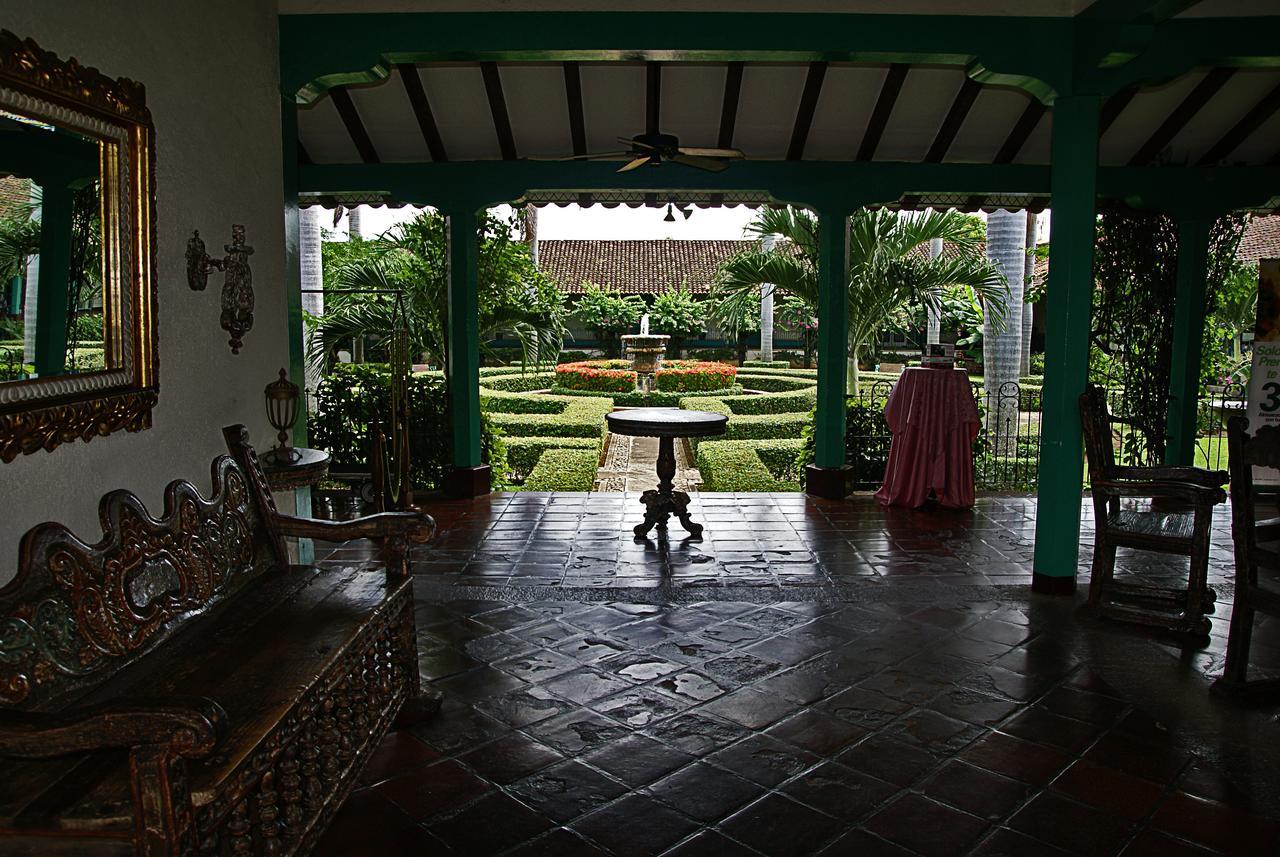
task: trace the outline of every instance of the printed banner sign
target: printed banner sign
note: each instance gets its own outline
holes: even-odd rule
[[[1280,424],[1280,259],[1262,259],[1260,263],[1255,332],[1247,407],[1248,429],[1251,434],[1263,426]],[[1255,482],[1280,483],[1280,470],[1256,468]]]

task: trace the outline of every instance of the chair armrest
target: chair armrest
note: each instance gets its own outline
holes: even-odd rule
[[[1212,487],[1194,483],[1174,481],[1154,481],[1132,482],[1094,479],[1090,482],[1093,491],[1115,497],[1156,498],[1163,497],[1184,499],[1199,503],[1207,502],[1214,505],[1225,502],[1227,498],[1226,492],[1220,487]]]
[[[281,535],[316,539],[334,542],[360,538],[379,539],[401,537],[412,543],[421,544],[427,543],[434,537],[436,526],[434,519],[428,514],[417,511],[380,513],[348,521],[326,521],[282,515],[274,516],[274,526]]]
[[[0,756],[24,758],[45,758],[97,750],[159,746],[179,756],[195,757],[205,755],[216,746],[226,730],[226,714],[215,701],[203,697],[181,699],[123,700],[98,708],[49,713],[0,711]]]
[[[1108,475],[1112,479],[1124,480],[1192,483],[1205,487],[1214,488],[1226,485],[1230,480],[1229,472],[1220,470],[1216,471],[1188,466],[1160,465],[1147,467],[1117,466],[1110,468]]]

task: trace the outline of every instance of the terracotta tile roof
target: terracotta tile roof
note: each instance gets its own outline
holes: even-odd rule
[[[614,288],[629,294],[656,294],[682,284],[696,294],[707,294],[718,265],[739,252],[757,247],[759,242],[751,240],[686,240],[663,239],[655,240],[539,240],[539,267],[568,294],[582,294],[584,281]]]
[[[1256,263],[1260,258],[1280,258],[1280,216],[1263,216],[1254,218],[1247,227],[1236,254],[1237,260],[1251,265]]]

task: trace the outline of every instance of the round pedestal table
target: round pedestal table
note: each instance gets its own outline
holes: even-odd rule
[[[674,513],[683,528],[693,536],[701,536],[704,527],[691,521],[688,511],[689,497],[687,493],[673,490],[673,480],[676,470],[674,439],[680,437],[707,437],[723,435],[728,418],[720,414],[671,408],[638,408],[606,414],[609,431],[622,436],[659,438],[659,451],[656,467],[659,487],[644,491],[641,500],[646,509],[644,521],[633,529],[637,536],[644,537],[655,526],[660,530],[666,530],[669,518]]]

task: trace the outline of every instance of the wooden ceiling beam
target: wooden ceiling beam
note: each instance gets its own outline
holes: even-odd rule
[[[725,85],[722,106],[722,111],[717,146],[721,148],[732,148],[739,103],[744,67],[744,63],[740,61],[727,63]]]
[[[485,61],[480,63],[487,97],[501,154],[504,160],[514,160],[518,157],[515,141],[510,122],[498,67],[495,62]]]
[[[897,63],[890,65],[855,159],[860,162],[872,160],[887,125],[904,82],[910,68],[910,64]]]
[[[1130,166],[1145,166],[1151,164],[1179,133],[1236,73],[1234,68],[1215,68],[1209,72],[1172,112],[1128,162]]]
[[[966,76],[957,93],[924,159],[926,163],[941,163],[955,139],[982,88],[981,84],[972,78]]]
[[[331,95],[333,102],[348,133],[363,162],[367,164],[374,164],[381,163],[378,154],[366,129],[363,124],[347,90],[344,86],[331,89]]]
[[[448,160],[447,152],[444,145],[417,68],[411,64],[400,64],[398,68],[402,82],[424,140],[433,161],[444,162]]]
[[[567,106],[573,154],[579,156],[587,154],[586,133],[580,70],[578,61],[570,61],[563,64]]]
[[[796,115],[790,142],[786,157],[789,160],[801,160],[816,110],[828,64],[824,61],[810,63]]]
[[[660,133],[661,117],[661,63],[657,61],[648,61],[646,67],[646,134],[653,135]]]
[[[1100,109],[1099,118],[1099,138],[1104,135],[1131,101],[1137,93],[1137,87],[1130,87],[1117,92],[1106,100]]]
[[[1046,113],[1048,108],[1036,99],[1031,99],[993,159],[993,164],[1011,164],[1018,155]],[[971,196],[966,200],[965,210],[980,208],[985,202],[985,196]]]
[[[1249,137],[1280,110],[1280,85],[1277,85],[1257,103],[1216,143],[1199,159],[1197,166],[1206,166],[1224,161]]]

